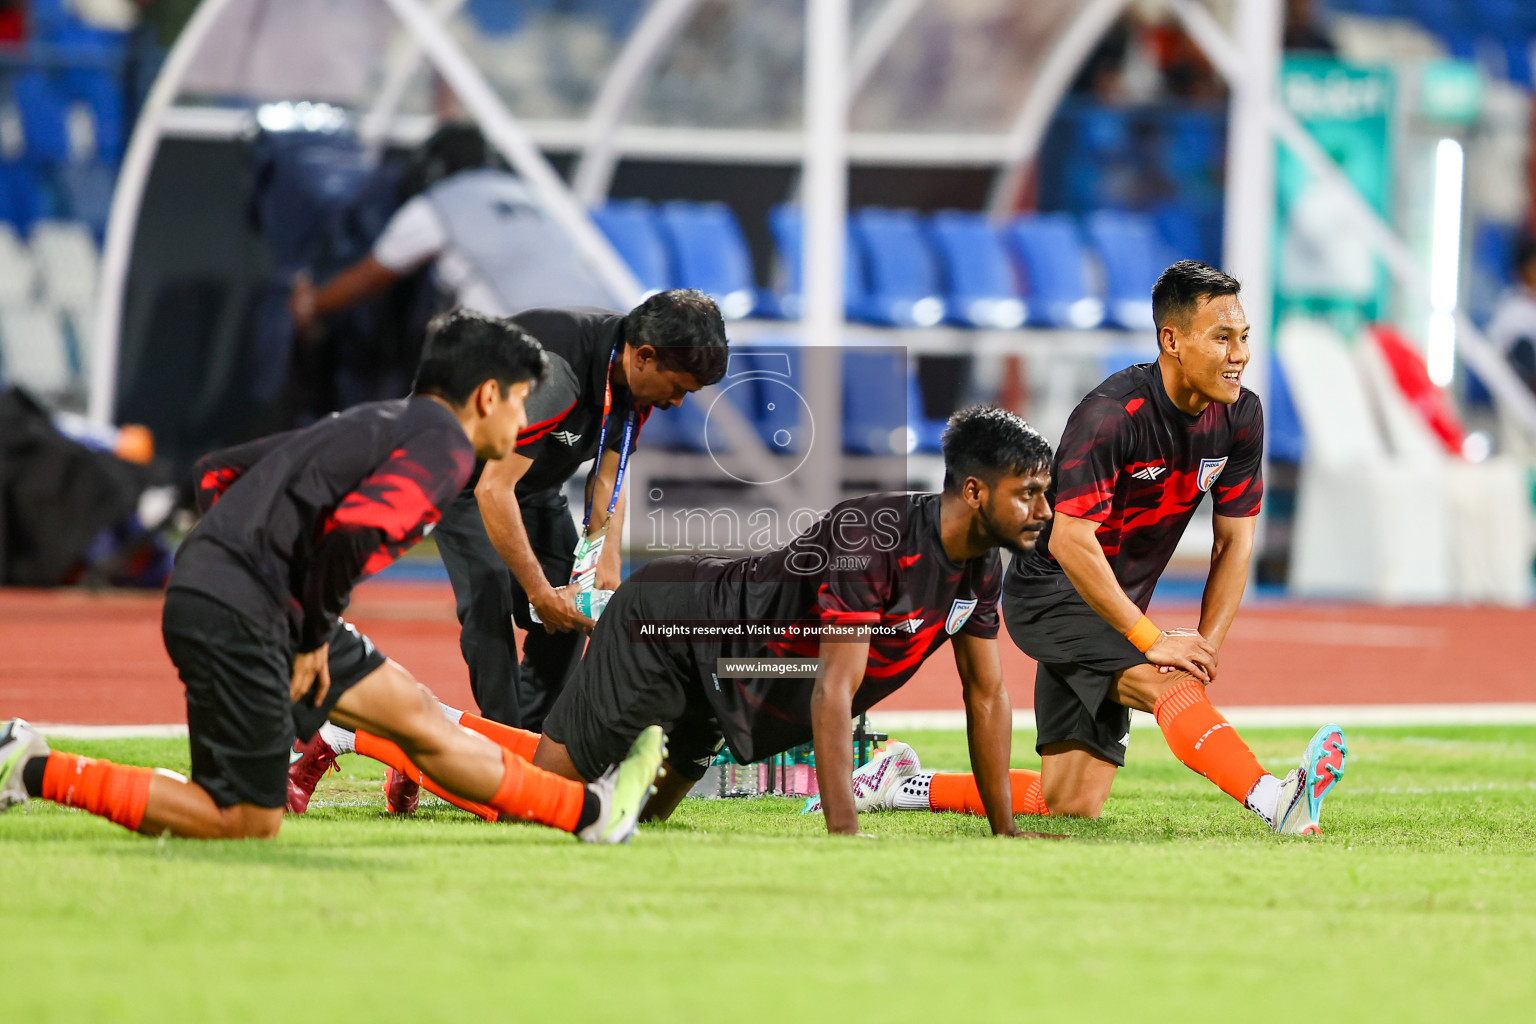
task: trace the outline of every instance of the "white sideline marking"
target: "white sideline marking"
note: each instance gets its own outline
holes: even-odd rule
[[[1294,727],[1317,726],[1331,722],[1347,727],[1430,725],[1536,725],[1536,703],[1459,703],[1451,704],[1278,706],[1243,706],[1221,707],[1223,714],[1237,727]],[[186,738],[186,724],[108,726],[34,723],[33,727],[43,735],[69,739]],[[869,714],[871,727],[884,732],[911,730],[964,730],[965,711],[875,711]],[[1012,713],[1015,729],[1033,729],[1033,709],[1021,709]],[[1149,714],[1132,712],[1132,729],[1156,729],[1156,723]]]
[[[1331,722],[1347,727],[1426,725],[1536,725],[1536,703],[1465,703],[1455,704],[1292,706],[1221,706],[1221,712],[1237,727],[1282,727],[1319,726]],[[883,712],[876,710],[869,713],[871,727],[882,732],[905,730],[962,730],[965,726],[965,711]],[[1033,729],[1035,724],[1032,709],[1020,709],[1013,712],[1014,728]],[[1131,729],[1157,729],[1156,723],[1150,714],[1132,712]]]
[[[32,723],[34,729],[46,737],[92,740],[105,739],[184,738],[188,737],[188,727],[184,724],[102,725],[91,725]]]

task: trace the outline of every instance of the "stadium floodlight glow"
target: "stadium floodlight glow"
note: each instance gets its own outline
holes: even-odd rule
[[[1430,289],[1431,312],[1428,325],[1426,359],[1429,376],[1437,386],[1444,387],[1452,382],[1455,365],[1456,326],[1454,314],[1457,306],[1461,252],[1461,217],[1464,159],[1462,146],[1454,139],[1444,138],[1436,146],[1434,181]]]

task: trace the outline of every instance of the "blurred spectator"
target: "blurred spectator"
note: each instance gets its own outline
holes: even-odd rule
[[[1502,297],[1496,307],[1487,331],[1490,342],[1503,352],[1510,365],[1532,391],[1536,393],[1536,239],[1527,236],[1519,243],[1516,256],[1517,284]]]
[[[1123,16],[1101,37],[1097,46],[1087,59],[1070,89],[1073,94],[1090,96],[1101,102],[1112,103],[1120,99],[1123,91],[1123,75],[1133,36],[1133,26],[1129,16]]]
[[[1286,6],[1283,44],[1285,51],[1311,52],[1332,55],[1336,54],[1336,47],[1319,13],[1313,0],[1287,0]]]
[[[428,264],[443,307],[462,306],[502,317],[534,307],[596,305],[611,307],[616,301],[585,262],[559,225],[546,214],[525,184],[515,174],[487,165],[487,147],[479,132],[471,126],[449,126],[439,131],[425,148],[423,157],[408,175],[403,191],[412,195],[391,218],[369,253],[318,288],[303,273],[295,280],[288,306],[300,338],[314,338],[320,318],[354,307],[384,292],[393,284]]]
[[[1225,95],[1225,86],[1213,67],[1198,46],[1176,22],[1166,19],[1150,31],[1167,94],[1175,98],[1193,100],[1217,99]]]

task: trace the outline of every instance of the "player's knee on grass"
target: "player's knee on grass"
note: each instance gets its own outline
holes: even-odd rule
[[[645,822],[658,821],[666,821],[692,788],[696,781],[678,771],[674,764],[669,760],[663,763],[665,774],[656,784],[656,791],[647,802],[642,812],[640,820]]]
[[[1148,663],[1121,670],[1116,674],[1114,698],[1118,703],[1133,709],[1151,713],[1157,700],[1167,689],[1196,677],[1186,671],[1162,672],[1158,666]]]
[[[1111,789],[1117,767],[1081,743],[1069,742],[1049,745],[1042,750],[1041,784],[1043,801],[1051,816],[1098,818]]]
[[[231,839],[270,839],[277,837],[283,818],[283,808],[268,808],[245,804],[238,804],[220,809],[220,838]]]

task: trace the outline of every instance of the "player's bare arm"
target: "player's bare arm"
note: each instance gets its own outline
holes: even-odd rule
[[[822,674],[815,684],[811,700],[813,738],[818,778],[825,780],[821,795],[827,830],[830,834],[853,835],[858,834],[858,821],[851,778],[853,768],[852,743],[852,700],[864,677],[869,655],[869,642],[865,640],[821,644]]]
[[[518,482],[532,465],[532,460],[514,453],[498,460],[487,462],[474,492],[488,537],[526,593],[547,630],[552,632],[573,631],[590,632],[595,622],[575,609],[575,591],[568,587],[556,588],[547,579],[529,540],[515,491]]]
[[[1092,521],[1056,512],[1051,551],[1083,600],[1121,634],[1129,633],[1142,617],[1141,609],[1125,594],[1105,556],[1095,534],[1098,525]],[[1214,648],[1204,635],[1185,635],[1164,633],[1145,653],[1149,662],[1186,671],[1208,683],[1215,665]]]
[[[1246,585],[1258,517],[1234,517],[1215,515],[1213,519],[1215,538],[1212,551],[1211,568],[1203,594],[1199,632],[1209,642],[1214,652],[1218,652],[1237,613]]]
[[[607,529],[607,537],[596,567],[595,588],[601,590],[615,590],[620,583],[622,574],[622,534],[627,496],[627,485],[620,489],[617,503],[611,516],[604,501],[592,501],[592,516],[589,530],[593,535]],[[612,495],[620,459],[618,452],[603,452],[597,471],[589,482],[587,490],[589,502],[592,495]]]
[[[967,736],[971,765],[992,831],[997,835],[1019,835],[1013,816],[1009,764],[1011,758],[1012,718],[1011,704],[1003,679],[996,641],[959,633],[953,639],[954,655],[962,686],[967,722]]]
[[[384,266],[371,254],[341,272],[323,286],[316,287],[307,273],[296,274],[288,304],[288,308],[300,337],[313,338],[319,318],[348,309],[381,294],[402,278],[400,274]]]

